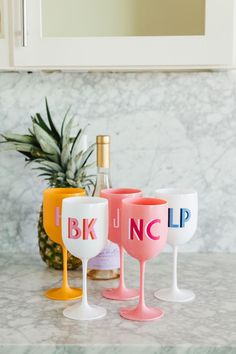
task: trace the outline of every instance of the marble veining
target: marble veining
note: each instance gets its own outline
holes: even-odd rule
[[[0,260],[1,271],[0,276],[1,291],[0,304],[0,353],[7,354],[46,354],[103,353],[108,354],[139,353],[194,354],[207,353],[234,354],[236,350],[236,289],[235,275],[232,271],[236,266],[236,257],[232,254],[182,254],[179,258],[179,285],[194,291],[197,299],[192,303],[178,304],[163,302],[156,299],[153,294],[155,290],[169,285],[171,280],[171,254],[163,254],[147,263],[145,288],[147,305],[158,306],[165,310],[165,315],[162,319],[148,323],[142,323],[125,320],[119,316],[118,311],[121,306],[133,305],[138,301],[122,302],[110,301],[101,297],[100,293],[103,288],[116,285],[118,281],[100,282],[89,281],[89,302],[107,307],[107,316],[101,320],[81,322],[70,320],[63,317],[62,312],[66,306],[70,306],[71,302],[60,302],[49,300],[42,295],[45,290],[60,284],[62,272],[48,269],[41,262],[38,256],[16,255],[0,253]],[[130,258],[126,258],[126,278],[128,286],[138,286],[139,272],[138,263]],[[81,286],[81,271],[74,271],[69,274],[70,284],[74,286]]]
[[[49,73],[0,73],[0,132],[12,131],[25,132],[30,124],[30,115],[38,111],[44,113],[44,97],[47,96],[57,122],[60,122],[66,109],[71,105],[71,113],[76,115],[83,126],[89,123],[88,132],[91,142],[97,133],[109,133],[112,138],[112,178],[114,186],[130,186],[142,188],[146,194],[151,195],[155,189],[168,186],[182,186],[196,188],[199,193],[199,225],[197,233],[191,242],[181,247],[181,251],[220,252],[236,252],[235,232],[236,216],[235,210],[236,196],[235,180],[236,170],[236,144],[235,140],[236,122],[236,75],[234,71],[218,72],[174,73]],[[32,171],[24,168],[24,160],[15,153],[0,153],[0,230],[1,250],[8,252],[37,252],[37,232],[36,228],[38,213],[42,199],[42,191],[45,186]]]

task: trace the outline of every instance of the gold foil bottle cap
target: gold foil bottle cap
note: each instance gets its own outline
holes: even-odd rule
[[[98,135],[96,138],[96,143],[99,144],[109,144],[110,142],[110,136],[106,135]]]
[[[99,135],[96,137],[97,149],[97,166],[103,168],[109,168],[110,164],[110,137],[107,135]]]

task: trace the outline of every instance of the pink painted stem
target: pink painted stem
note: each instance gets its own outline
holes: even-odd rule
[[[120,279],[119,286],[120,290],[126,289],[125,288],[124,271],[124,250],[122,246],[121,245],[119,246],[120,252]]]
[[[145,261],[140,261],[140,294],[138,307],[140,311],[144,310],[145,307],[146,309],[144,294],[144,281],[145,265]]]

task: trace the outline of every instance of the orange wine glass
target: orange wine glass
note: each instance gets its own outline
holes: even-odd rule
[[[61,221],[61,216],[62,202],[64,198],[75,196],[80,196],[82,197],[86,195],[85,190],[80,188],[49,188],[44,191],[43,202],[43,220],[44,228],[47,234],[52,241],[58,244],[62,247],[63,255],[63,279],[62,286],[58,288],[51,289],[45,292],[45,296],[51,299],[56,300],[71,300],[81,298],[82,294],[82,290],[79,288],[70,288],[68,282],[67,259],[67,250],[64,245],[62,240]]]

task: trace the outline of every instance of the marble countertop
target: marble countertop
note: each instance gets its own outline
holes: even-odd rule
[[[118,309],[125,303],[110,301],[102,298],[100,294],[101,289],[115,285],[118,281],[97,282],[89,281],[89,299],[91,303],[99,304],[107,308],[108,314],[104,319],[88,322],[77,322],[63,317],[62,310],[72,302],[58,302],[47,299],[43,295],[44,290],[60,284],[62,272],[48,269],[37,256],[5,254],[0,254],[0,354],[50,354],[101,353],[105,354],[120,353],[140,353],[191,354],[220,353],[227,354],[236,353],[236,254],[179,254],[179,285],[193,290],[196,294],[196,299],[193,303],[177,304],[158,301],[153,295],[154,291],[169,284],[171,277],[171,254],[164,254],[146,264],[146,301],[148,305],[159,306],[165,310],[165,316],[157,321],[146,323],[132,322],[121,318],[118,313]],[[138,263],[130,258],[126,262],[126,271],[127,285],[138,286]],[[81,271],[72,271],[69,276],[71,285],[81,286]],[[135,304],[136,300],[128,302]]]

